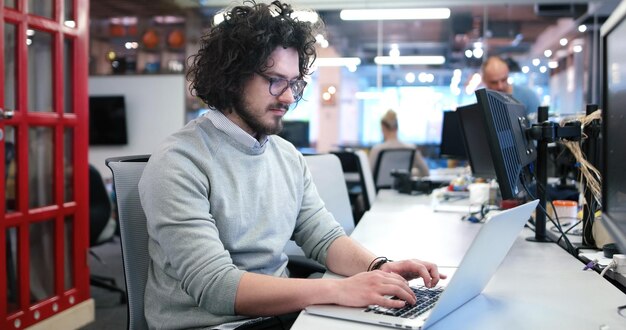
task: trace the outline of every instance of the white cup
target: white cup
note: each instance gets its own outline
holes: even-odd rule
[[[469,194],[469,198],[470,204],[482,204],[486,203],[489,199],[489,195],[490,185],[487,183],[473,183],[468,186]]]

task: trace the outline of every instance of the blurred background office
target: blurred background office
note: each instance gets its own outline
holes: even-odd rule
[[[111,194],[110,172],[103,161],[114,156],[151,153],[161,140],[206,111],[206,106],[189,94],[185,76],[187,57],[197,52],[201,35],[211,24],[223,18],[218,11],[234,2],[230,0],[6,0],[2,2],[3,36],[0,40],[3,96],[0,100],[0,153],[5,154],[3,182],[5,220],[0,227],[0,244],[6,272],[0,279],[8,294],[0,308],[0,328],[23,328],[51,318],[65,311],[82,310],[68,319],[89,322],[90,299],[97,296],[99,315],[110,314],[109,322],[124,321],[125,308],[119,304],[120,292],[108,292],[89,286],[90,274],[120,270],[119,241],[114,236],[112,249],[100,251],[109,245],[90,246],[98,257],[111,260],[104,264],[86,253],[90,248],[86,224],[89,219],[88,167],[92,164]],[[487,56],[498,55],[509,63],[508,84],[527,86],[549,110],[552,119],[583,112],[587,103],[600,103],[600,28],[620,1],[511,0],[504,2],[485,0],[466,2],[454,0],[339,1],[293,0],[294,6],[315,9],[319,15],[299,11],[302,20],[322,19],[326,24],[326,33],[317,37],[318,57],[303,99],[285,117],[293,143],[307,154],[360,148],[366,152],[383,139],[379,121],[390,108],[401,118],[397,139],[418,147],[430,170],[447,167],[450,162],[439,155],[444,113],[475,102],[474,90],[483,87],[480,68]],[[373,17],[357,10],[365,7],[376,10]],[[123,289],[123,278],[118,271],[115,285]],[[111,293],[109,300],[100,297]]]
[[[618,1],[571,2],[559,1],[531,3],[524,1],[509,1],[505,4],[487,1],[463,5],[457,3],[398,1],[388,4],[382,2],[375,7],[417,8],[415,16],[404,19],[397,13],[389,13],[389,19],[378,15],[373,18],[354,16],[350,9],[362,8],[360,0],[332,4],[327,2],[295,1],[296,6],[317,9],[319,16],[303,15],[302,19],[323,19],[328,31],[318,37],[319,57],[302,101],[284,119],[307,126],[309,152],[324,152],[348,147],[367,149],[383,140],[379,119],[392,107],[402,120],[398,134],[400,140],[418,146],[431,168],[448,166],[439,156],[443,112],[474,102],[474,90],[482,87],[480,67],[486,57],[496,55],[511,63],[508,83],[529,87],[541,105],[548,105],[553,116],[584,112],[584,104],[595,101],[598,87],[593,75],[598,60],[597,37],[599,26]],[[187,57],[196,51],[200,35],[213,21],[221,19],[219,11],[231,1],[155,1],[146,6],[140,1],[105,0],[91,3],[90,54],[90,94],[124,93],[133,113],[144,113],[128,121],[129,135],[141,130],[141,137],[131,138],[128,145],[115,147],[115,151],[146,152],[164,136],[207,110],[198,99],[189,95],[184,81],[173,81],[169,93],[154,93],[134,81],[130,89],[120,88],[124,80],[146,77],[153,82],[183,75]],[[101,146],[89,152],[94,164],[103,164],[104,154],[111,154],[111,148]],[[155,117],[157,112],[166,125],[157,130],[144,131],[146,119]],[[158,98],[173,95],[177,102],[164,109]],[[133,101],[134,94],[142,94],[138,102]]]

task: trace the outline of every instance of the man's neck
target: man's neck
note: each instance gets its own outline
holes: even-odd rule
[[[224,112],[225,117],[238,126],[247,133],[258,141],[260,142],[262,138],[264,138],[262,135],[257,132],[256,132],[250,128],[243,118],[236,113],[236,111],[233,110]]]
[[[389,132],[386,134],[384,134],[384,140],[385,142],[398,140],[398,136],[397,131],[395,132]]]

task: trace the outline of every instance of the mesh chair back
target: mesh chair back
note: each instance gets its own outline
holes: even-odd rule
[[[148,251],[148,234],[146,224],[146,218],[139,199],[138,183],[149,157],[148,155],[108,158],[105,163],[112,170],[114,187],[116,198],[120,231],[123,263],[126,287],[128,298],[128,329],[139,330],[148,329],[144,312],[144,295],[150,258]]]
[[[345,180],[341,164],[337,156],[332,154],[319,154],[317,155],[307,155],[305,158],[317,190],[322,200],[324,201],[326,209],[332,213],[335,218],[342,226],[349,236],[354,229],[354,223],[349,196],[346,185],[337,183],[345,182]]]
[[[410,173],[412,168],[415,155],[415,149],[411,148],[400,148],[398,149],[382,149],[378,156],[374,172],[374,179],[376,190],[383,189],[388,189],[392,187],[393,182],[393,178],[391,174],[392,170],[405,170]]]
[[[317,154],[313,155],[304,155],[318,193],[325,204],[326,209],[330,212],[344,229],[347,234],[351,234],[355,226],[354,219],[347,189],[346,184],[337,184],[345,181],[341,164],[337,156],[332,154]],[[289,255],[304,255],[303,251],[293,241],[289,241],[285,249],[285,253]]]

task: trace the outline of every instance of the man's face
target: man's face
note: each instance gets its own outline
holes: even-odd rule
[[[508,82],[509,74],[508,66],[504,63],[496,62],[485,68],[482,79],[484,83],[487,88],[510,94],[512,92],[512,88]]]
[[[287,88],[284,92],[274,97],[270,92],[270,81],[267,79],[282,78],[291,81],[299,78],[299,63],[298,54],[296,50],[292,48],[285,49],[281,47],[277,47],[270,56],[268,60],[269,66],[268,70],[260,74],[256,73],[248,81],[244,83],[243,94],[240,100],[236,105],[233,112],[227,115],[230,119],[247,132],[257,138],[261,135],[269,135],[279,133],[282,129],[282,118],[288,110],[290,105],[296,101],[291,88]]]

